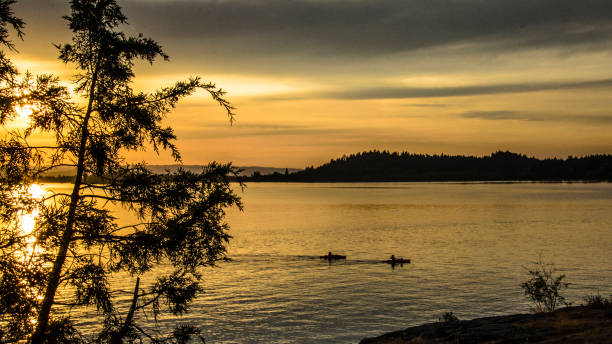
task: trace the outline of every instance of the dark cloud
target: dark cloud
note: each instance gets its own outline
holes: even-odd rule
[[[490,42],[511,49],[529,47],[606,44],[612,36],[612,0],[498,0],[494,1],[476,0],[389,0],[385,1],[355,0],[230,0],[226,1],[210,0],[179,1],[123,1],[125,9],[134,25],[154,35],[226,51],[233,51],[238,54],[253,52],[273,54],[299,53],[320,54],[381,55],[455,43],[474,42]]]
[[[347,99],[397,99],[420,98],[436,98],[499,94],[510,93],[519,93],[543,91],[600,88],[607,88],[612,87],[612,79],[597,80],[574,82],[552,82],[501,84],[490,84],[452,87],[408,87],[398,86],[366,87],[364,88],[352,87],[345,90],[335,90],[324,92],[314,92],[300,95],[301,99],[316,98]],[[274,96],[270,98],[260,98],[260,100],[283,100],[282,96]],[[293,100],[299,98],[296,94],[290,94],[286,97]]]
[[[569,114],[539,113],[516,111],[498,110],[496,111],[471,111],[460,114],[460,117],[469,118],[475,118],[489,120],[509,120],[532,121],[548,121],[577,122],[595,124],[612,124],[612,114],[603,115],[585,114]]]
[[[187,69],[206,66],[216,71],[244,71],[281,74],[289,69],[294,73],[315,74],[321,76],[326,73],[352,73],[366,66],[370,73],[381,67],[379,63],[368,63],[368,59],[384,58],[397,53],[423,52],[430,48],[446,47],[455,44],[461,48],[448,54],[466,55],[485,52],[510,52],[536,48],[561,48],[565,51],[610,50],[612,38],[612,0],[389,0],[383,1],[361,0],[158,0],[120,0],[131,25],[129,29],[149,35],[162,43],[171,57],[175,57]],[[26,44],[49,47],[51,42],[64,42],[70,36],[61,16],[68,13],[67,0],[20,0],[16,5],[16,12],[28,22]],[[433,58],[438,61],[445,57],[437,54]],[[410,68],[393,64],[394,68]]]
[[[604,79],[591,81],[558,83],[553,82],[504,84],[465,86],[451,87],[429,88],[393,87],[384,87],[367,89],[360,89],[330,93],[330,97],[334,98],[355,99],[399,98],[417,98],[448,97],[482,95],[487,95],[509,93],[519,93],[540,91],[578,89],[612,87],[612,79]]]

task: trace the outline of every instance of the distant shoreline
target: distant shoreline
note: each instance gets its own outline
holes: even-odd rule
[[[388,183],[430,183],[463,184],[592,184],[603,183],[607,184],[612,183],[612,180],[492,180],[488,181],[474,180],[412,180],[403,181],[399,180],[383,181],[313,181],[271,180],[257,180],[243,179],[239,181],[250,183],[262,183],[279,184],[284,183],[307,184],[315,184],[319,183],[324,184],[333,184],[337,183],[348,184],[365,184]]]
[[[232,178],[232,182],[237,182],[256,183],[261,184],[265,183],[276,184],[286,183],[305,184],[334,184],[338,183],[347,184],[365,184],[388,183],[434,183],[457,184],[598,184],[596,183],[607,184],[612,183],[612,180],[412,180],[400,181],[397,180],[383,181],[309,181],[277,180],[254,180],[242,177],[243,178]],[[39,178],[38,182],[57,183],[72,183],[76,176],[49,176]],[[96,176],[90,182],[96,183]]]
[[[427,155],[404,152],[368,151],[333,159],[326,163],[317,167],[310,166],[303,170],[286,168],[253,166],[238,168],[239,173],[228,177],[233,181],[250,182],[344,183],[407,182],[495,183],[612,183],[612,154],[602,154],[579,157],[540,159],[506,151],[499,151],[483,157],[455,155]],[[147,167],[155,174],[162,174],[180,169],[191,172],[201,172],[205,165],[151,165]],[[59,182],[70,182],[74,179],[72,170],[65,169],[50,172],[40,177],[40,181]],[[88,180],[93,183],[102,182],[103,178],[89,175]]]

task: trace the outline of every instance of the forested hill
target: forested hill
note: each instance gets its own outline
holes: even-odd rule
[[[369,151],[341,157],[318,167],[311,167],[294,173],[262,175],[256,173],[247,180],[252,181],[284,181],[307,182],[363,182],[386,181],[559,181],[563,180],[612,181],[612,155],[592,155],[578,158],[570,156],[566,159],[539,159],[506,151],[499,151],[485,157],[437,155],[428,155],[382,151]]]

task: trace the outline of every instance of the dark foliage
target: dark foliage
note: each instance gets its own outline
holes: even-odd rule
[[[589,295],[585,297],[585,305],[589,307],[600,308],[608,308],[612,307],[612,295],[609,296],[611,297],[606,298],[600,295]]]
[[[524,295],[529,298],[533,305],[532,310],[535,312],[552,312],[560,306],[569,304],[565,302],[565,297],[561,294],[563,290],[569,287],[569,283],[563,282],[565,275],[557,275],[554,266],[545,263],[540,259],[533,268],[527,270],[531,278],[520,285],[524,292]]]
[[[459,321],[458,317],[452,312],[446,312],[438,319],[440,322],[444,322],[448,323],[451,322],[455,322]]]
[[[270,175],[254,175],[247,180],[260,181],[332,182],[359,182],[430,181],[572,181],[578,180],[591,181],[612,181],[612,155],[594,155],[578,158],[570,156],[566,159],[538,159],[514,153],[498,151],[486,157],[413,154],[405,152],[370,151],[341,157],[315,168],[311,167],[301,171],[284,175],[278,173]]]
[[[201,289],[201,267],[211,266],[225,257],[229,226],[224,223],[225,210],[232,206],[241,207],[240,199],[230,186],[230,177],[238,172],[230,165],[211,163],[199,173],[179,171],[162,175],[152,174],[144,164],[125,164],[122,153],[151,147],[154,151],[167,150],[180,162],[173,130],[160,124],[179,100],[200,89],[206,91],[233,118],[232,106],[223,98],[224,92],[213,84],[193,78],[151,93],[133,91],[131,86],[134,64],[141,59],[152,64],[157,58],[168,59],[156,41],[141,35],[131,37],[118,30],[127,20],[114,0],[71,0],[71,15],[65,17],[73,34],[72,42],[58,46],[60,60],[77,68],[73,93],[62,85],[57,77],[22,75],[4,57],[0,55],[0,119],[2,124],[16,117],[18,107],[28,106],[32,111],[28,126],[22,130],[12,131],[0,141],[0,342],[28,340],[33,343],[80,343],[86,340],[101,343],[139,342],[143,340],[154,342],[185,343],[200,331],[192,326],[179,326],[171,333],[149,332],[141,323],[154,321],[161,312],[182,315]],[[29,195],[29,189],[45,172],[60,166],[68,166],[76,169],[76,175],[69,180],[75,185],[71,193],[55,193],[51,191],[40,197]],[[94,307],[101,316],[102,328],[98,336],[84,338],[70,318],[58,312],[58,307]],[[9,26],[20,34],[24,23],[11,14],[12,1],[0,0],[0,42],[11,49],[6,33]],[[134,213],[134,223],[120,226],[108,209],[109,205]],[[118,292],[131,295],[132,302],[127,310],[116,306]],[[110,281],[117,273],[132,277],[133,285],[116,285]],[[40,133],[52,136],[55,143],[43,146],[31,144]],[[57,291],[72,287],[73,295],[59,303],[55,298]],[[24,215],[37,213],[34,228],[23,227]],[[166,265],[163,270],[153,270],[160,264]]]
[[[19,94],[16,93],[17,80],[16,79],[18,73],[16,69],[9,59],[5,56],[4,51],[0,50],[0,125],[5,123],[6,119],[15,116],[15,111],[13,106],[19,102]],[[8,48],[14,51],[14,44],[8,39],[9,35],[9,29],[13,29],[21,39],[23,35],[24,22],[13,14],[12,5],[16,2],[13,0],[0,0],[0,45]]]

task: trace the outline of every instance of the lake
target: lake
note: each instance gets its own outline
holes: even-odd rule
[[[519,285],[529,278],[526,268],[540,258],[554,264],[571,285],[565,294],[570,302],[581,303],[586,294],[612,295],[612,184],[604,183],[344,183],[322,184],[278,183],[251,183],[243,194],[244,212],[230,211],[228,217],[233,237],[229,247],[229,256],[234,260],[205,271],[204,286],[207,292],[199,297],[187,315],[180,320],[200,325],[207,343],[356,343],[362,338],[438,320],[445,312],[451,311],[461,319],[531,311]],[[412,263],[394,267],[378,262],[392,255],[413,259]],[[330,251],[347,256],[347,260],[329,263],[317,257]],[[95,322],[85,314],[72,312],[78,323],[94,328]],[[171,318],[160,318],[160,325],[176,322]]]

